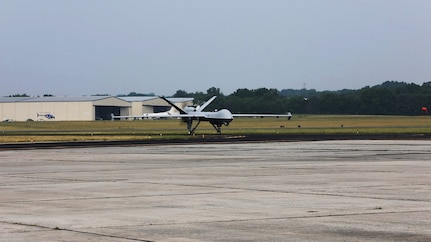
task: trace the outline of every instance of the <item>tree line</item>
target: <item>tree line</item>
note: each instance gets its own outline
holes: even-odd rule
[[[367,86],[357,90],[347,89],[332,91],[317,91],[314,89],[285,89],[281,90],[264,88],[254,89],[241,88],[230,94],[225,96],[220,90],[220,88],[212,87],[205,92],[200,92],[190,93],[184,90],[179,90],[171,97],[193,97],[196,104],[202,104],[213,96],[219,96],[206,110],[211,110],[225,108],[229,109],[232,113],[277,113],[284,114],[288,112],[304,114],[339,114],[362,115],[421,115],[428,114],[428,109],[431,108],[431,82],[426,82],[421,85],[410,83],[395,81],[386,81],[379,85],[371,86]],[[154,96],[154,93],[145,94],[141,93],[132,92],[126,95],[117,95],[118,97],[129,96]],[[28,97],[28,94],[15,94],[8,97]],[[49,93],[42,96],[54,96]]]
[[[284,89],[280,91],[276,89],[258,88],[260,89],[238,89],[230,95],[224,95],[219,88],[213,87],[209,88],[206,93],[202,92],[189,93],[183,90],[179,90],[171,97],[193,97],[196,103],[201,104],[214,95],[219,96],[206,110],[226,108],[235,113],[286,113],[288,112],[306,114],[339,114],[362,115],[418,115],[427,114],[429,106],[431,108],[431,82],[427,82],[420,85],[412,83],[393,81],[387,81],[372,87],[368,86],[356,90],[346,89],[335,91],[317,91],[313,89]]]

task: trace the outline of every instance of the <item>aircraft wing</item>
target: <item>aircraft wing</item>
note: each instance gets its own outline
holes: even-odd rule
[[[137,119],[146,118],[142,115],[133,115],[135,116],[129,115],[119,115],[117,116],[111,113],[111,120],[118,119]]]
[[[164,112],[162,113],[144,113],[143,115],[125,116],[119,116],[111,115],[112,120],[117,119],[149,119],[168,118],[204,118],[206,117],[205,114],[201,113],[186,114],[174,113],[170,113]]]
[[[290,117],[293,115],[285,114],[232,114],[233,117],[263,117],[261,118],[266,117]]]
[[[203,113],[182,114],[180,113],[159,113],[161,114],[155,113],[146,113],[148,114],[144,114],[141,116],[139,117],[146,118],[186,118],[190,117],[194,118],[203,117],[201,118],[206,117]]]
[[[209,99],[209,100],[202,105],[197,108],[197,111],[200,112],[204,110],[210,103],[211,105],[212,100],[213,102],[215,98],[216,99],[217,96],[213,96],[213,97]]]
[[[187,114],[184,110],[177,106],[166,98],[162,96],[160,96],[160,98],[167,102],[169,104],[174,108],[181,114],[185,115]]]

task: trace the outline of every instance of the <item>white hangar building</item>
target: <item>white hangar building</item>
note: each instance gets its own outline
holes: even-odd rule
[[[131,103],[131,109],[129,114],[125,114],[121,113],[121,115],[140,115],[144,113],[153,113],[164,112],[170,110],[171,106],[162,99],[158,97],[149,96],[139,97],[118,97],[121,99]],[[169,102],[170,101],[179,107],[182,108],[193,104],[193,98],[168,98]]]
[[[149,113],[169,110],[172,107],[159,97],[123,97],[121,98],[109,96],[85,96],[83,97],[0,97],[0,117],[2,121],[7,121],[48,120],[50,115],[54,116],[56,121],[80,121],[103,120],[111,120],[111,112],[115,115],[140,115],[143,113]],[[170,98],[169,100],[179,106],[191,105],[194,99],[190,98]]]

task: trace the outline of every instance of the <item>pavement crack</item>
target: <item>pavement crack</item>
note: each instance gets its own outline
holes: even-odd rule
[[[162,194],[141,195],[119,196],[111,196],[89,197],[85,197],[63,198],[50,199],[30,200],[10,201],[4,202],[0,202],[0,204],[22,203],[44,202],[70,201],[91,200],[115,199],[134,198],[156,197],[182,196],[206,195],[219,194],[223,194],[238,193],[241,191],[232,191],[228,192],[224,191],[225,192],[210,192],[188,193],[184,193]]]
[[[190,187],[210,188],[225,189],[241,191],[248,191],[263,192],[274,193],[297,194],[307,195],[324,196],[344,197],[353,198],[363,198],[381,200],[407,201],[418,202],[431,202],[431,200],[423,199],[401,198],[390,198],[386,197],[368,196],[361,196],[342,194],[333,193],[313,192],[290,191],[281,190],[267,189],[246,188],[240,187],[217,186],[203,185],[194,184],[162,183],[151,182],[148,184],[165,185],[172,185]]]
[[[254,218],[246,219],[237,219],[221,220],[207,221],[193,222],[193,224],[201,224],[224,223],[231,223],[241,222],[260,221],[280,220],[299,219],[307,219],[318,218],[335,217],[356,216],[371,215],[394,214],[411,213],[426,212],[430,212],[431,210],[421,210],[399,211],[394,211],[382,212],[379,208],[378,211],[372,212],[347,213],[339,214],[318,214],[317,215],[318,211],[307,211],[311,215],[295,216],[273,217]],[[177,223],[155,223],[143,225],[138,226],[152,226],[156,225],[161,226],[166,225],[170,225],[191,224],[189,223]]]
[[[19,222],[0,221],[0,223],[8,224],[13,225],[23,226],[37,228],[46,230],[57,231],[63,231],[75,233],[91,235],[101,237],[111,238],[128,240],[133,241],[148,242],[152,242],[154,241],[150,240],[141,239],[115,235],[98,233],[95,232],[83,231],[71,229],[57,227],[53,227],[35,224],[31,224]]]

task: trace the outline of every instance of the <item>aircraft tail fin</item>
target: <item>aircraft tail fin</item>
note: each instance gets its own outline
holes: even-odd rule
[[[213,100],[214,102],[214,99],[218,96],[214,96],[211,98],[202,105],[197,108],[197,112],[198,110],[199,112],[203,110],[209,105],[210,105]]]
[[[173,107],[181,113],[179,114],[187,114],[185,111],[170,101],[166,98],[162,96],[159,97],[168,103]]]

